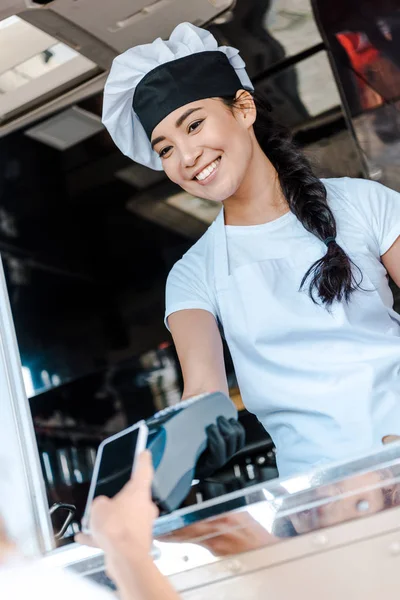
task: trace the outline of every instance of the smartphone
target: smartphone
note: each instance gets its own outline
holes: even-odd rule
[[[89,533],[90,508],[93,501],[97,496],[102,495],[112,498],[121,490],[131,477],[135,467],[135,462],[138,455],[145,450],[148,436],[148,428],[145,421],[140,421],[134,425],[102,441],[98,448],[86,506],[81,525],[82,525],[82,532]]]

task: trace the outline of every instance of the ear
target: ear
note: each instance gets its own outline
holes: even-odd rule
[[[257,116],[257,112],[255,104],[253,97],[250,92],[243,89],[237,91],[235,98],[235,107],[237,111],[237,116],[243,119],[243,123],[248,129],[253,125],[255,121]]]

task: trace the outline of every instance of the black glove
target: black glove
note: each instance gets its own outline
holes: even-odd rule
[[[198,460],[195,472],[195,478],[202,480],[210,475],[225,465],[245,444],[245,429],[238,421],[232,418],[228,420],[224,417],[217,418],[217,425],[213,424],[207,427],[207,448],[201,455]]]

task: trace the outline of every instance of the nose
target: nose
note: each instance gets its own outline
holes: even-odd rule
[[[202,154],[202,149],[196,146],[191,143],[186,143],[181,149],[181,160],[182,166],[186,169],[192,168],[195,166]]]

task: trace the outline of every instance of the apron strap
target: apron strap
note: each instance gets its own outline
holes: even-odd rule
[[[213,246],[214,268],[214,274],[215,288],[217,293],[226,290],[227,288],[229,272],[229,266],[226,234],[225,230],[224,209],[222,208],[214,223],[213,234]]]

